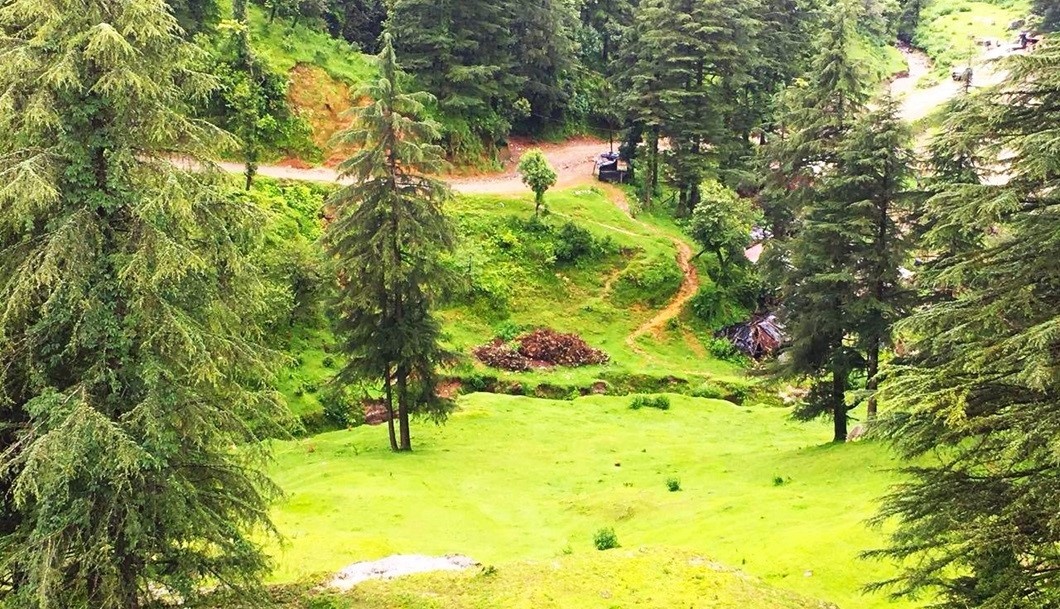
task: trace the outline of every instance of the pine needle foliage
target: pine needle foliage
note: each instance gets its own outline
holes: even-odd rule
[[[249,260],[258,242],[259,217],[203,159],[224,134],[187,118],[188,102],[204,95],[211,81],[187,67],[197,63],[197,50],[184,41],[166,3],[160,0],[11,0],[0,4],[0,437],[0,580],[0,599],[5,607],[131,609],[180,600],[193,605],[206,589],[227,588],[244,597],[255,594],[268,563],[256,540],[271,527],[266,510],[276,490],[261,471],[262,453],[252,430],[276,416],[282,406],[267,384],[275,359],[260,347],[254,323],[262,289]],[[175,156],[195,159],[202,169],[190,173],[169,162]]]
[[[935,197],[946,204],[932,205],[935,227],[927,244],[947,254],[925,287],[933,298],[900,327],[912,340],[909,355],[894,365],[884,391],[896,408],[884,429],[905,457],[920,465],[908,469],[909,480],[889,495],[878,521],[898,524],[889,547],[870,555],[895,559],[903,569],[897,577],[877,585],[905,598],[929,593],[935,607],[997,609],[1060,607],[1060,486],[1056,482],[1060,472],[1060,308],[1060,119],[1060,45],[1046,40],[1036,52],[1007,60],[1008,81],[971,99],[950,121],[955,156],[973,147],[983,153],[985,167],[996,167],[1001,175],[987,183],[954,185]],[[956,223],[985,230],[982,237],[954,250],[947,226]]]
[[[442,206],[451,195],[446,183],[431,176],[445,169],[444,149],[431,143],[439,137],[437,125],[421,118],[432,98],[428,93],[404,93],[400,87],[402,77],[390,35],[385,34],[379,61],[381,76],[357,92],[356,96],[372,102],[350,111],[351,127],[337,135],[337,142],[358,150],[338,167],[341,174],[353,182],[331,198],[337,216],[325,236],[325,242],[337,268],[340,293],[338,305],[339,327],[348,361],[338,375],[338,382],[351,386],[374,380],[383,382],[390,419],[390,439],[393,450],[411,450],[410,415],[417,413],[444,420],[452,404],[436,396],[437,367],[451,357],[441,344],[441,324],[434,315],[434,307],[449,274],[442,258],[454,248],[454,232]],[[394,403],[400,426],[400,443],[394,434]]]
[[[896,101],[887,97],[878,110],[861,117],[835,151],[835,165],[819,179],[799,231],[791,241],[782,290],[791,333],[784,372],[809,378],[813,384],[809,398],[794,412],[797,418],[808,419],[829,415],[834,421],[834,442],[846,441],[848,412],[852,407],[847,397],[852,373],[865,370],[870,392],[876,388],[881,349],[891,342],[892,326],[906,308],[910,296],[901,281],[900,269],[909,257],[909,246],[901,228],[912,214],[906,193],[912,170],[911,133],[898,117]],[[869,410],[874,411],[874,395]]]

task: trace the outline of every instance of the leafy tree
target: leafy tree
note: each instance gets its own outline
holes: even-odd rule
[[[544,196],[548,189],[555,185],[557,179],[557,175],[542,152],[538,149],[532,149],[521,157],[518,167],[523,183],[529,187],[535,193],[535,215],[539,214],[541,207],[544,203]]]
[[[950,231],[931,232],[925,246],[951,254],[926,281],[935,297],[901,326],[912,342],[907,355],[894,366],[883,390],[894,410],[883,429],[908,461],[907,478],[888,498],[878,519],[897,524],[889,547],[870,555],[895,559],[902,569],[896,578],[880,584],[902,598],[931,594],[936,607],[1002,609],[1060,605],[1060,573],[1057,569],[1060,532],[1056,507],[1060,501],[1056,439],[1060,433],[1058,307],[1060,292],[1060,159],[1050,145],[1060,121],[1060,47],[1046,39],[1034,54],[1008,59],[1006,83],[977,95],[949,121],[956,129],[954,157],[966,149],[978,149],[1004,177],[985,184],[956,184],[935,198],[949,203],[930,207],[940,228],[955,223],[991,229],[989,236],[969,249],[951,250]]]
[[[443,420],[452,404],[436,396],[437,366],[450,357],[441,345],[442,331],[432,309],[449,273],[440,258],[453,249],[453,230],[441,207],[450,194],[445,183],[432,177],[444,168],[443,150],[430,142],[439,136],[435,123],[421,118],[432,98],[426,93],[404,93],[399,86],[402,78],[390,34],[384,34],[382,52],[379,56],[380,78],[366,85],[355,96],[373,101],[350,111],[352,126],[336,135],[336,142],[358,150],[338,167],[341,175],[353,181],[331,198],[337,216],[325,235],[325,242],[339,272],[339,328],[348,362],[336,377],[339,383],[350,386],[381,379],[390,416],[389,432],[392,450],[411,451],[410,414],[421,413]],[[400,443],[394,433],[394,401],[400,426]]]
[[[731,273],[731,267],[744,265],[748,262],[745,253],[750,244],[754,215],[747,201],[739,197],[732,191],[714,182],[704,184],[704,196],[694,210],[689,220],[688,229],[691,236],[703,249],[697,256],[710,252],[716,256],[719,266],[719,275],[713,278],[716,283],[727,284]]]
[[[261,286],[247,260],[256,245],[261,218],[208,163],[209,147],[226,136],[186,116],[188,101],[204,94],[204,79],[191,67],[198,51],[185,42],[167,3],[156,0],[129,0],[125,2],[13,0],[0,5],[0,170],[0,360],[0,493],[4,498],[0,550],[4,607],[80,607],[134,609],[153,604],[160,589],[193,606],[207,589],[231,589],[244,597],[256,593],[268,564],[257,537],[269,529],[268,503],[275,490],[260,469],[261,446],[251,430],[266,425],[283,406],[268,387],[273,358],[256,342]],[[205,169],[191,174],[171,164],[173,155],[192,159]]]

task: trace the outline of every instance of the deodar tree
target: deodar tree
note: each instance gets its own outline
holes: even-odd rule
[[[425,93],[403,93],[400,88],[401,76],[390,34],[385,34],[379,61],[381,75],[355,95],[372,101],[351,111],[352,126],[335,137],[338,143],[356,148],[357,152],[338,167],[341,174],[354,182],[331,197],[336,215],[324,238],[337,270],[340,294],[336,309],[347,362],[336,381],[350,387],[373,381],[381,382],[390,416],[389,430],[392,450],[411,451],[410,416],[416,413],[443,420],[452,404],[436,395],[437,367],[450,357],[441,344],[442,331],[433,309],[449,274],[441,258],[453,248],[454,238],[451,223],[442,210],[444,202],[452,195],[445,183],[431,176],[445,167],[442,147],[430,143],[439,137],[435,123],[421,118],[432,97]],[[396,416],[400,424],[400,439],[396,436],[393,423]]]
[[[1055,150],[1060,123],[1060,46],[1046,39],[1035,53],[1010,58],[1004,68],[1011,74],[1005,83],[971,99],[947,124],[949,141],[956,144],[950,158],[963,158],[967,149],[985,155],[984,169],[995,169],[999,175],[988,183],[952,183],[929,205],[932,229],[924,246],[943,253],[924,280],[929,301],[901,325],[909,339],[908,354],[892,367],[884,392],[894,413],[880,424],[910,464],[907,480],[889,496],[879,520],[895,528],[890,547],[872,554],[896,559],[902,569],[896,579],[880,584],[901,597],[932,595],[934,607],[1000,609],[1057,607],[1060,603],[1060,494],[1057,440],[1060,435],[1060,187],[1060,157]]]
[[[207,163],[208,146],[225,136],[185,116],[188,101],[204,94],[207,80],[189,68],[197,51],[184,41],[167,4],[160,0],[11,0],[0,5],[0,484],[0,581],[0,603],[7,607],[91,607],[95,609],[137,609],[166,599],[194,605],[206,590],[231,589],[241,594],[255,594],[268,563],[257,542],[269,530],[268,501],[275,491],[260,469],[260,450],[251,430],[267,422],[282,405],[267,387],[272,361],[258,343],[254,324],[261,288],[248,262],[261,219]],[[191,172],[174,167],[172,157],[192,158],[202,170]]]

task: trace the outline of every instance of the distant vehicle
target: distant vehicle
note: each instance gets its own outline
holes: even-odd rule
[[[611,152],[599,154],[595,162],[594,172],[600,181],[609,182],[626,183],[631,176],[632,171],[628,162],[620,157],[619,153]]]

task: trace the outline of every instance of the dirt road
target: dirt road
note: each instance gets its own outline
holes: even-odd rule
[[[448,176],[447,180],[455,191],[464,194],[507,195],[526,194],[528,190],[521,180],[515,169],[519,157],[529,148],[536,147],[542,150],[557,174],[557,188],[568,188],[596,182],[593,176],[594,160],[597,155],[608,150],[608,142],[587,138],[579,138],[561,143],[551,144],[532,144],[525,140],[513,139],[509,147],[510,160],[506,161],[503,170],[497,173],[466,176]],[[337,171],[330,167],[302,168],[279,165],[263,165],[258,168],[259,175],[271,178],[336,183],[349,183],[341,179]],[[244,167],[241,163],[223,162],[218,165],[229,173],[243,173]]]

